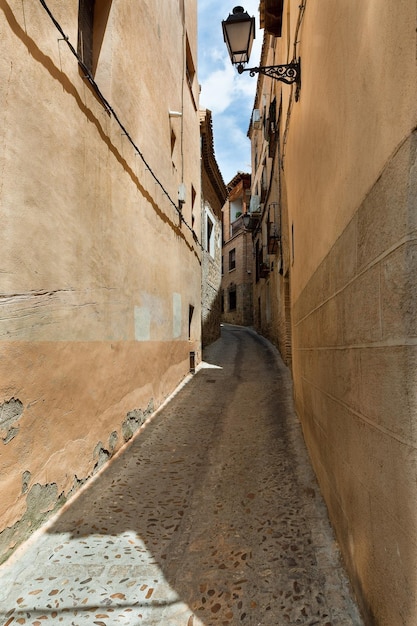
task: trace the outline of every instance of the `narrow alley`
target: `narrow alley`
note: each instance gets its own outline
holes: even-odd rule
[[[344,572],[322,500],[310,466],[297,419],[293,409],[290,374],[273,347],[252,330],[235,326],[222,327],[222,338],[208,348],[203,365],[142,428],[130,444],[67,505],[60,514],[0,568],[0,625],[61,623],[67,625],[94,624],[104,626],[120,624],[177,626],[282,626],[286,625],[355,626],[362,624]]]

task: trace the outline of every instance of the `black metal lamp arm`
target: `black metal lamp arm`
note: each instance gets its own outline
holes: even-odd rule
[[[238,65],[237,69],[240,75],[247,70],[253,78],[256,73],[260,73],[288,84],[296,83],[300,84],[301,80],[301,67],[300,62],[295,62],[295,61],[288,64],[269,66],[264,66],[249,68],[245,68],[242,64]]]

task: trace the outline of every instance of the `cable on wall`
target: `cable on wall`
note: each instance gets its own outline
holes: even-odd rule
[[[161,189],[177,212],[182,223],[189,229],[193,236],[194,241],[199,245],[201,249],[203,248],[194,230],[185,220],[182,213],[177,204],[171,197],[146,160],[143,154],[136,144],[119,118],[114,109],[105,97],[101,91],[90,71],[81,58],[58,22],[44,0],[38,0],[48,15],[70,50],[75,57],[86,78],[108,113],[110,113],[137,154],[139,156],[155,182]]]
[[[299,12],[296,25],[294,37],[293,52],[293,58],[296,59],[297,57],[297,49],[299,42],[298,38],[300,29],[302,24],[305,12],[307,0],[301,0],[299,7]],[[294,99],[295,98],[291,97],[288,108],[287,112],[285,129],[283,137],[283,148],[281,160],[281,167],[284,168],[285,152],[291,117]],[[292,88],[293,91],[293,85]]]

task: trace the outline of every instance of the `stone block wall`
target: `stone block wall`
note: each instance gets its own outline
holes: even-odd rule
[[[221,318],[223,322],[228,323],[242,325],[251,325],[253,321],[252,302],[252,243],[250,234],[248,232],[241,230],[223,246],[222,252],[224,261],[221,285],[224,297],[224,308]],[[236,309],[230,311],[229,304],[229,288],[236,289]],[[234,269],[229,270],[229,251],[235,249],[236,265]]]
[[[400,625],[417,623],[417,532],[417,161],[416,156],[417,136],[414,132],[401,146],[389,162],[350,222],[302,291],[293,308],[294,382],[296,404],[312,460],[356,591],[369,624]]]
[[[251,284],[240,284],[236,286],[236,297],[237,305],[235,310],[228,310],[227,300],[228,296],[227,292],[224,294],[226,310],[222,313],[222,321],[226,323],[247,326],[251,326],[253,317],[252,314],[252,288]]]
[[[111,456],[121,448],[145,418],[158,408],[189,372],[191,350],[200,359],[201,340],[200,145],[197,75],[185,77],[185,70],[197,65],[197,7],[191,0],[180,3],[130,2],[96,2],[99,20],[91,24],[94,72],[86,81],[85,70],[73,53],[77,48],[78,28],[89,26],[78,10],[84,5],[77,0],[47,0],[48,10],[39,2],[14,2],[0,1],[0,37],[4,53],[0,57],[2,112],[0,124],[0,205],[2,232],[0,263],[0,563]],[[183,182],[188,192],[179,216],[177,191]],[[170,118],[169,109],[181,111],[181,118]]]
[[[271,271],[267,279],[260,279],[254,288],[254,293],[257,304],[255,308],[254,325],[257,331],[270,340],[278,349],[286,365],[291,365],[291,331],[290,308],[289,285],[289,278],[281,275],[276,266],[273,271]]]

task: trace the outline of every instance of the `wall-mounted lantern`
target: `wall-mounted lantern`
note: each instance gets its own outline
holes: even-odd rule
[[[249,62],[250,55],[255,34],[255,18],[249,16],[242,6],[236,6],[226,20],[222,20],[223,35],[232,64],[237,66],[239,74],[248,71],[252,77],[257,73],[263,74],[272,78],[283,82],[287,84],[291,84],[295,83],[297,85],[296,100],[298,100],[301,83],[301,67],[300,58],[298,61],[294,60],[288,64],[269,66],[262,66],[250,68],[245,68],[244,64]]]
[[[247,213],[247,212],[243,214],[242,218],[243,224],[245,229],[249,229],[249,226],[251,221],[251,217],[250,213]]]

